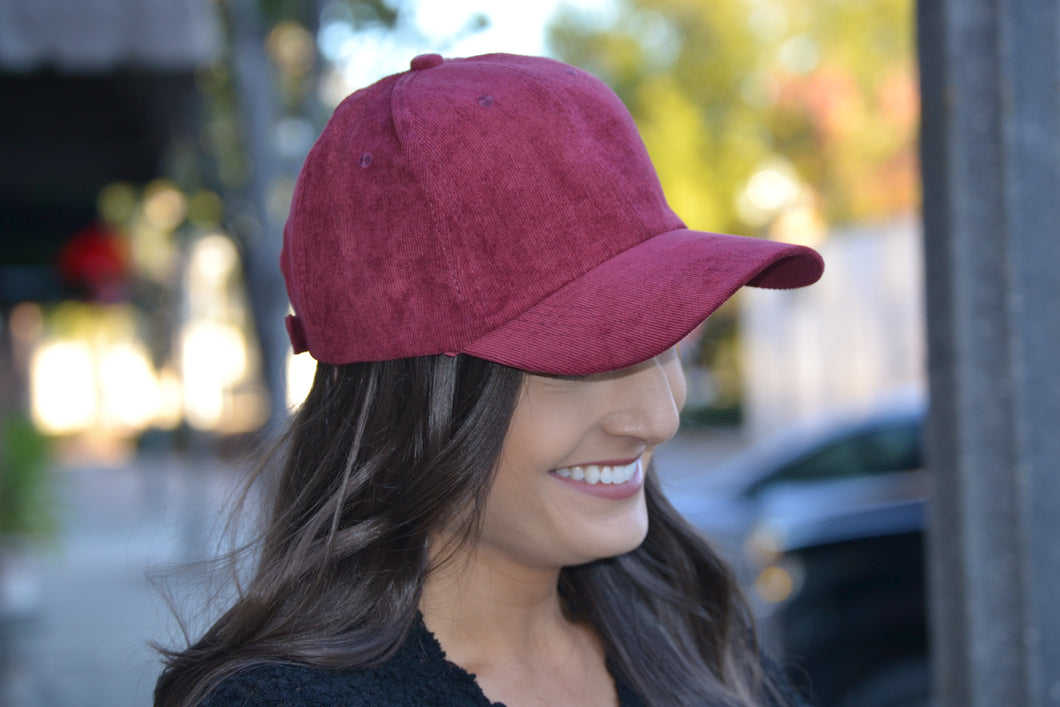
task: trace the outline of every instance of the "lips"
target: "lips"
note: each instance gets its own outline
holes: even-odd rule
[[[594,496],[613,499],[621,499],[630,497],[638,492],[643,483],[642,458],[639,457],[631,462],[618,464],[588,464],[555,469],[550,472],[553,477],[575,489]]]

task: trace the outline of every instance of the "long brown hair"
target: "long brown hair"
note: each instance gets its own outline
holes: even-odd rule
[[[283,458],[280,477],[272,487],[271,512],[255,544],[256,568],[232,605],[201,639],[182,649],[162,650],[166,666],[155,690],[157,707],[195,705],[217,684],[241,668],[264,662],[293,662],[332,668],[362,668],[385,662],[400,646],[415,619],[423,584],[430,569],[425,544],[432,529],[455,528],[466,543],[474,542],[494,470],[518,395],[523,372],[465,355],[436,356],[334,366],[319,364],[311,392],[294,417],[277,455]],[[732,574],[705,541],[668,504],[651,469],[645,486],[650,524],[646,541],[632,553],[562,570],[559,591],[573,617],[590,622],[606,646],[608,656],[625,680],[651,705],[749,705],[775,693],[761,671],[753,626]]]

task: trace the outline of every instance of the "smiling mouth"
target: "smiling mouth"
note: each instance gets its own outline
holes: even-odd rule
[[[554,470],[553,473],[560,477],[582,482],[591,485],[620,485],[628,482],[635,478],[640,467],[642,459],[638,458],[628,464],[618,465],[598,465],[594,464],[561,468]]]

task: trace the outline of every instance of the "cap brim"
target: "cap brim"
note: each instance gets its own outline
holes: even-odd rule
[[[744,285],[777,289],[797,288],[817,282],[825,267],[819,254],[810,248],[763,239],[678,229],[657,235],[611,258],[555,292],[514,319],[462,348],[461,352],[528,371],[564,375],[584,375],[622,369],[658,355],[681,340]]]

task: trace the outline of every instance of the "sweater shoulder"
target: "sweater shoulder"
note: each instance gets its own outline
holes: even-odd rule
[[[382,705],[401,704],[380,700],[387,697],[385,688],[371,671],[335,671],[302,665],[286,664],[259,664],[240,671],[226,678],[200,703],[198,707],[307,707],[321,705],[347,705],[351,707],[374,707]]]
[[[410,656],[399,656],[394,660],[374,668],[339,670],[295,664],[259,664],[240,671],[226,678],[200,703],[198,707],[423,707],[429,705],[445,705],[449,707],[488,707],[489,701],[485,699],[471,675],[424,661],[409,660]]]

